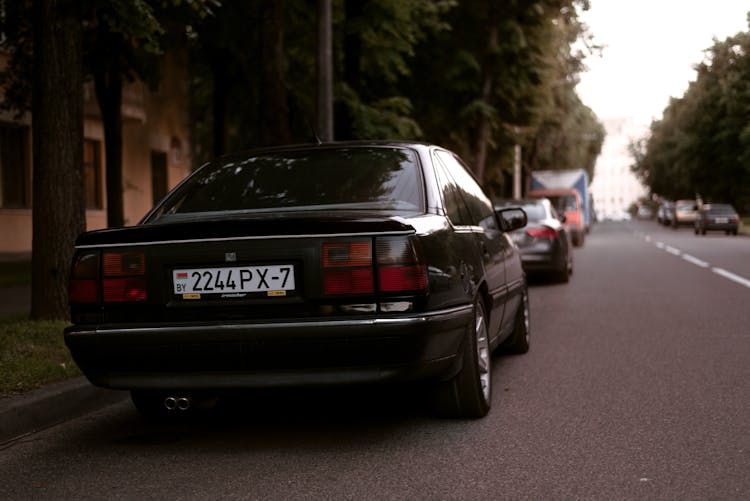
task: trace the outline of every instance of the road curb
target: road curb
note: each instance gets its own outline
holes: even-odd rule
[[[84,377],[79,377],[52,384],[25,394],[0,399],[0,443],[4,443],[25,435],[57,424],[109,405],[128,399],[129,393],[125,391],[103,389],[94,386]]]

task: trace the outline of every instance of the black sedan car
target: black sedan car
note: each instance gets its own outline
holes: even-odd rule
[[[171,414],[227,389],[311,385],[422,381],[439,415],[481,418],[491,408],[491,352],[501,344],[510,352],[526,352],[529,347],[529,301],[520,256],[507,233],[527,223],[523,211],[514,207],[497,212],[459,157],[449,151],[430,144],[394,142],[355,142],[266,149],[224,157],[203,166],[174,189],[137,226],[84,233],[77,240],[69,290],[72,325],[65,330],[65,341],[78,365],[94,385],[130,391],[136,407],[145,414]]]
[[[520,250],[524,270],[530,275],[543,275],[550,276],[555,280],[561,282],[568,282],[573,270],[573,253],[569,234],[564,225],[564,215],[558,215],[550,200],[546,198],[531,198],[518,200],[500,200],[494,206],[500,210],[510,207],[521,207],[528,216],[528,223],[526,227],[511,232],[512,239]]]
[[[723,231],[728,235],[730,234],[737,235],[740,227],[740,218],[737,212],[733,206],[729,204],[704,204],[699,208],[694,227],[695,234],[705,235],[709,231]]]

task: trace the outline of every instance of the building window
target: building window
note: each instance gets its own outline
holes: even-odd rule
[[[86,201],[86,209],[103,209],[102,184],[102,179],[100,155],[100,141],[84,139],[84,167],[85,179]]]
[[[29,131],[28,127],[8,124],[0,124],[0,206],[4,208],[30,208],[30,168],[28,160],[28,137]]]
[[[152,197],[154,205],[162,199],[167,194],[167,152],[152,151],[151,156],[152,189]]]

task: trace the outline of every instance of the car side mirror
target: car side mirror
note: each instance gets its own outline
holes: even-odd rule
[[[566,223],[567,221],[567,217],[565,214],[561,214],[558,216],[558,220],[562,223]]]
[[[520,208],[507,208],[496,211],[496,213],[500,222],[502,230],[506,232],[522,228],[527,225],[528,220],[525,211]]]

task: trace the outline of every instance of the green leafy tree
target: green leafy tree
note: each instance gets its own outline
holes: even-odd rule
[[[714,45],[706,51],[706,59],[696,66],[697,76],[680,99],[671,99],[661,119],[652,122],[648,136],[631,146],[634,160],[633,169],[655,194],[668,198],[691,198],[699,193],[704,201],[730,202],[743,212],[750,212],[750,92],[750,33],[744,32],[722,41],[714,41]]]
[[[572,41],[586,35],[585,27],[578,22],[577,9],[588,9],[588,1],[545,0],[498,2],[473,0],[460,2],[445,18],[451,29],[441,32],[418,49],[413,78],[415,113],[426,136],[458,151],[475,166],[477,176],[494,191],[502,191],[513,161],[513,145],[520,142],[532,152],[527,168],[552,167],[544,163],[548,156],[541,148],[542,143],[553,139],[558,151],[564,148],[580,151],[580,167],[591,165],[601,146],[602,130],[592,113],[581,104],[574,91],[577,73],[583,69],[583,54],[571,50]],[[575,115],[570,124],[562,121],[572,110]],[[586,130],[568,130],[571,125],[584,126]]]

